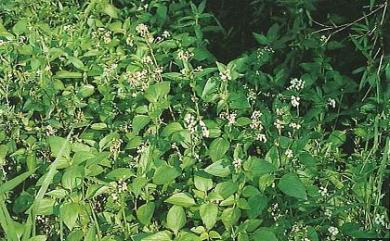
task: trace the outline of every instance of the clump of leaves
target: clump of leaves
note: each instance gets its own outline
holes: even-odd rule
[[[390,74],[388,56],[382,55],[377,62],[358,47],[362,54],[374,61],[356,73],[363,73],[360,83],[339,71],[330,58],[330,51],[345,42],[332,40],[333,32],[325,39],[304,23],[310,22],[311,4],[304,5],[307,16],[297,14],[295,22],[273,23],[265,33],[253,33],[259,47],[227,63],[218,62],[210,51],[205,35],[220,28],[213,16],[206,11],[206,1],[195,3],[186,0],[168,1],[120,1],[113,3],[105,0],[60,2],[34,0],[30,1],[4,1],[0,8],[0,56],[3,63],[0,67],[0,239],[37,241],[52,240],[86,241],[93,240],[177,241],[216,240],[348,240],[352,238],[385,236],[389,221],[383,198],[383,189],[389,161],[389,89],[385,84]],[[366,28],[370,29],[371,21],[386,21],[387,2],[370,5],[370,10],[384,17],[368,19]],[[372,36],[362,34],[360,20],[351,24],[355,35],[348,39],[359,46]],[[330,30],[339,31],[344,25],[337,26]]]

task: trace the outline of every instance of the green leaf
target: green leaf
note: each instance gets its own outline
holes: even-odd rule
[[[204,171],[214,176],[222,177],[226,177],[226,176],[230,175],[231,171],[229,166],[221,160],[216,162],[215,162],[207,167]]]
[[[278,240],[276,236],[271,229],[267,228],[259,228],[254,234],[253,236],[254,240],[278,241]]]
[[[219,194],[219,195],[225,199],[234,194],[238,189],[238,184],[234,182],[231,180],[224,182],[218,184],[215,188],[215,192]]]
[[[118,9],[112,5],[107,3],[107,4],[104,5],[103,12],[112,18],[118,18]]]
[[[144,225],[149,225],[153,216],[155,208],[155,206],[154,202],[149,202],[139,207],[136,212],[137,217],[140,222]]]
[[[278,188],[285,194],[295,198],[300,199],[306,200],[307,199],[307,195],[306,190],[303,184],[297,175],[292,173],[289,173],[284,175],[281,179],[278,184]]]
[[[68,157],[70,156],[71,148],[70,142],[66,139],[61,137],[55,136],[51,136],[49,137],[48,138],[48,142],[53,156],[58,158],[61,157]]]
[[[149,116],[143,115],[138,115],[133,118],[132,125],[133,131],[135,135],[138,135],[139,131],[143,129],[151,120]]]
[[[191,195],[184,193],[179,193],[172,195],[172,196],[165,200],[165,202],[175,205],[185,207],[190,207],[194,205],[195,205],[195,201],[192,197]]]
[[[161,231],[143,238],[142,237],[141,241],[171,241],[171,234],[169,232],[165,231]]]
[[[153,177],[153,183],[160,185],[171,183],[177,177],[180,175],[180,171],[173,167],[172,167],[164,165],[157,169]]]
[[[200,208],[200,214],[203,224],[205,225],[208,230],[212,229],[217,221],[218,210],[218,206],[216,204],[210,203],[206,203],[208,204],[203,204]]]
[[[221,217],[221,219],[226,228],[228,228],[236,224],[240,218],[241,216],[241,210],[237,207],[231,207],[233,208],[228,208],[223,211]]]
[[[8,153],[8,146],[6,145],[0,145],[0,165],[1,167],[4,163],[5,165],[5,158]]]
[[[83,98],[85,98],[89,97],[94,94],[95,90],[95,87],[93,85],[87,84],[88,85],[84,85],[80,87],[78,94]]]
[[[170,123],[166,126],[164,128],[161,133],[161,134],[163,137],[167,137],[179,131],[183,130],[183,128],[179,122],[174,122]]]
[[[213,188],[213,182],[211,178],[203,177],[205,176],[195,175],[194,178],[194,184],[197,189],[201,191],[207,192],[208,191]]]
[[[73,79],[82,78],[82,73],[78,72],[74,72],[63,70],[59,71],[54,75],[54,78],[63,79]]]
[[[76,203],[71,202],[73,203],[68,203],[61,205],[60,210],[60,216],[62,220],[69,229],[70,230],[72,230],[75,225],[77,220],[79,216],[79,205]]]
[[[134,173],[128,168],[116,168],[110,172],[105,176],[107,179],[116,180],[124,180],[129,178],[130,177],[134,176]]]
[[[267,161],[254,157],[250,157],[247,162],[244,163],[244,170],[251,174],[252,176],[257,177],[270,173],[276,170],[276,169],[273,164]]]
[[[209,151],[209,155],[211,158],[213,162],[220,160],[225,155],[229,148],[230,147],[230,143],[225,139],[221,137],[214,140],[213,141],[210,145]]]
[[[16,177],[0,185],[0,195],[2,195],[12,190],[23,182],[28,178],[35,172],[33,171],[28,171],[24,173],[23,173]]]
[[[333,145],[331,146],[337,147],[341,146],[346,140],[346,135],[344,131],[342,131],[334,130],[330,135],[327,141],[329,141],[327,142]]]
[[[80,166],[74,166],[66,169],[62,177],[62,184],[64,188],[71,190],[78,188],[82,184],[82,180],[84,175],[84,169]]]
[[[32,237],[27,240],[29,241],[46,241],[47,239],[46,235],[38,235],[33,237]]]
[[[83,70],[85,69],[85,66],[81,60],[73,56],[69,56],[68,58],[69,60],[72,64],[72,65],[78,69]]]
[[[150,86],[148,88],[145,92],[144,97],[150,102],[156,102],[161,99],[166,97],[168,94],[170,90],[170,82],[166,81],[162,82],[160,82]]]
[[[28,21],[26,19],[22,19],[20,20],[13,26],[12,30],[15,34],[20,35],[27,32],[28,29],[27,28]]]
[[[179,206],[172,206],[168,212],[167,217],[167,227],[171,229],[175,234],[178,233],[179,230],[185,226],[186,220],[186,215],[184,210],[183,207]]]

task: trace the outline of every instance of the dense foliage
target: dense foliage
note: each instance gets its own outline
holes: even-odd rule
[[[53,1],[49,0],[0,0],[0,240],[15,241],[65,240],[70,241],[171,241],[226,240],[249,241],[291,241],[350,240],[361,237],[389,237],[388,183],[390,144],[390,57],[388,53],[390,39],[388,1],[347,1],[344,7],[354,9],[353,13],[342,14],[336,7],[328,12],[320,11],[320,7],[332,1],[320,0],[254,0],[250,1],[128,0]]]

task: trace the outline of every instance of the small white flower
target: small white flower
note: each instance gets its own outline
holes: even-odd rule
[[[227,118],[228,120],[228,124],[231,125],[232,125],[236,122],[236,118],[237,114],[236,113],[232,113],[230,114],[229,114]]]
[[[322,187],[322,185],[319,189],[319,194],[320,192],[321,196],[326,197],[328,195],[328,191],[326,187]]]
[[[329,97],[327,105],[333,108],[337,107],[336,106],[336,101],[334,99],[330,98]]]
[[[384,215],[376,214],[375,218],[374,219],[374,223],[380,226],[385,226],[385,217]]]
[[[267,138],[266,138],[265,134],[259,133],[256,138],[256,140],[260,141],[261,142],[266,143],[267,142]]]
[[[291,128],[299,130],[301,127],[302,126],[298,123],[290,123],[289,125]]]
[[[201,119],[199,122],[199,126],[200,125],[203,137],[207,137],[205,138],[209,137],[209,131],[205,124]]]
[[[298,107],[300,105],[299,100],[300,102],[300,97],[296,96],[291,96],[291,103],[293,107]]]
[[[236,169],[239,169],[241,167],[242,161],[242,160],[238,158],[234,160],[233,164]]]
[[[291,149],[287,149],[285,152],[286,157],[288,158],[292,158],[293,156],[293,151]]]
[[[331,235],[334,240],[335,236],[337,236],[339,232],[338,228],[332,226],[328,228],[328,231]]]
[[[285,124],[282,120],[277,119],[274,123],[274,125],[279,131],[283,129]]]
[[[178,53],[178,58],[183,61],[185,62],[189,60],[189,59],[193,57],[193,53],[189,52],[190,51],[179,50]]]
[[[325,35],[322,35],[320,38],[321,42],[326,42],[327,38]]]
[[[169,32],[166,30],[162,33],[162,37],[165,38],[169,38],[171,36]]]
[[[149,33],[148,26],[142,23],[140,24],[138,24],[136,28],[136,31],[143,37],[144,37]]]
[[[294,78],[290,81],[290,85],[287,89],[287,90],[291,90],[294,89],[298,91],[302,90],[304,88],[305,82],[301,79]]]

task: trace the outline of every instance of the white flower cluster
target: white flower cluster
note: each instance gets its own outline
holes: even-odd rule
[[[207,138],[208,136],[209,138],[209,131],[205,124],[201,119],[199,122],[199,125],[201,128],[202,135]]]
[[[254,111],[251,116],[251,119],[252,123],[250,125],[251,128],[261,130],[259,131],[263,130],[263,126],[260,117],[261,119],[262,113],[259,111]]]
[[[266,46],[266,47],[258,49],[257,52],[257,57],[259,60],[262,56],[263,58],[263,55],[271,53],[271,54],[275,53],[274,49],[271,47]]]
[[[301,126],[299,123],[295,123],[293,122],[289,124],[289,128],[290,127],[294,129],[298,130],[302,127]]]
[[[284,126],[286,123],[279,119],[276,119],[275,123],[274,121],[274,125],[279,131],[280,132],[283,128],[284,130]]]
[[[322,185],[319,189],[319,192],[322,197],[324,197],[328,196],[328,189],[326,187],[322,187]]]
[[[179,50],[178,53],[178,57],[181,61],[186,62],[191,58],[193,57],[193,53],[189,52],[190,51]]]
[[[197,123],[194,116],[189,113],[187,113],[184,118],[184,122],[185,126],[190,132],[192,134],[194,134],[196,130],[196,125]]]
[[[219,75],[222,81],[225,81],[232,80],[232,78],[231,74],[229,70],[225,70],[227,71],[223,71],[219,73]]]
[[[290,85],[287,89],[288,90],[294,90],[299,91],[303,89],[305,84],[305,83],[306,82],[301,79],[293,78],[292,80],[291,78]]]
[[[153,34],[151,33],[150,32],[148,26],[142,23],[136,26],[136,30],[140,36],[144,38],[147,42],[152,43],[154,40]]]
[[[235,160],[234,158],[233,164],[236,169],[239,169],[240,168],[242,164],[242,160],[240,158],[236,158]]]
[[[220,118],[228,120],[228,125],[232,125],[236,123],[236,120],[237,114],[235,113],[234,112],[229,114],[225,112],[221,112],[219,116]]]
[[[374,223],[379,226],[385,226],[385,217],[382,213],[382,215],[378,214],[377,213],[374,219]]]
[[[165,30],[162,34],[162,37],[166,39],[170,37],[171,35],[169,31]]]
[[[337,235],[338,235],[339,231],[338,228],[332,226],[328,228],[328,231],[331,235],[331,240],[335,240]]]
[[[293,151],[291,149],[287,149],[285,152],[286,157],[290,159],[293,157]]]
[[[337,107],[336,106],[336,101],[334,100],[335,99],[329,98],[327,104],[329,106],[333,108]]]
[[[197,121],[193,115],[189,113],[187,113],[184,118],[184,123],[185,127],[189,130],[191,134],[195,134],[195,133],[197,129]],[[203,120],[199,120],[199,127],[203,137],[209,137],[209,131],[205,124]]]
[[[299,100],[300,102],[300,97],[298,96],[291,96],[291,103],[293,107],[299,107],[300,103]]]
[[[126,73],[126,77],[132,87],[141,87],[144,91],[148,86],[147,77],[147,70],[143,69],[145,70],[128,73]]]
[[[140,25],[139,23],[136,27],[136,31],[143,37],[146,37],[148,35],[149,31],[148,26],[142,23]]]

